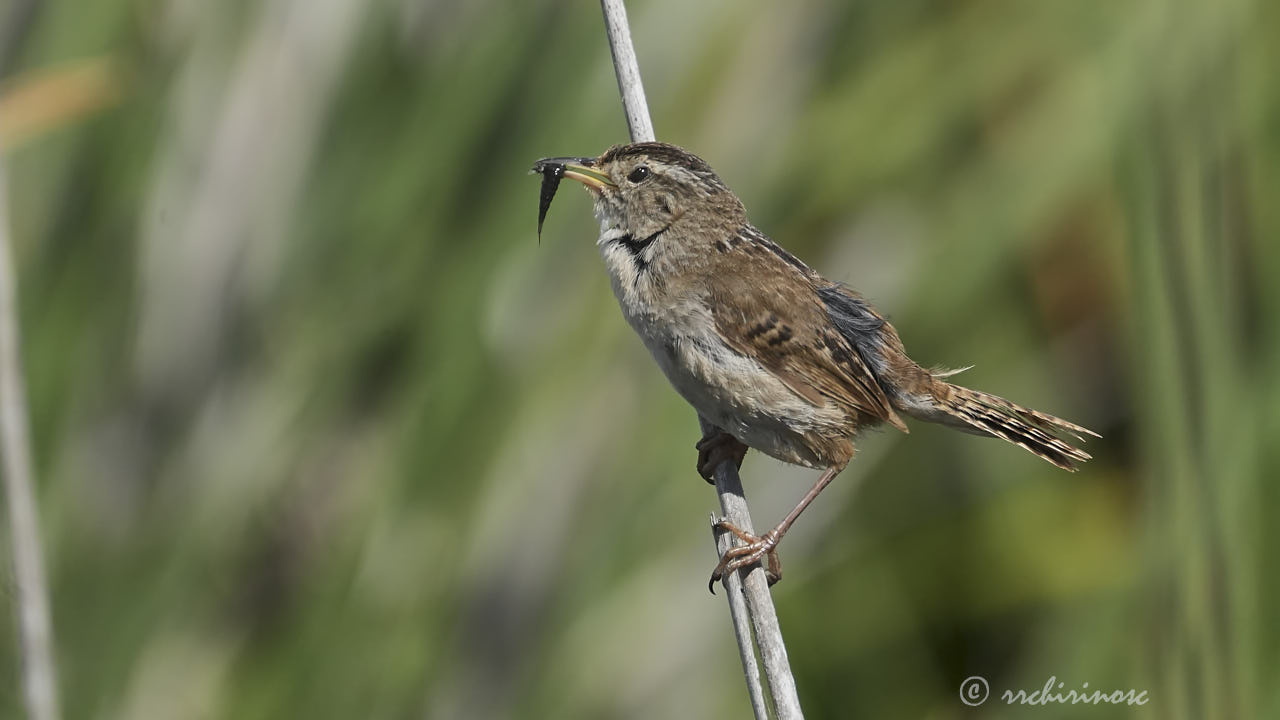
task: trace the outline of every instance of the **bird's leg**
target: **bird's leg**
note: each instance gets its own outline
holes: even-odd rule
[[[714,523],[713,529],[727,531],[732,533],[748,546],[761,541],[761,537],[750,534],[739,528],[726,519],[722,518]],[[780,559],[775,549],[770,549],[765,554],[767,563],[766,570],[766,578],[770,587],[781,579],[782,573]],[[726,571],[718,575],[714,573],[710,585],[714,594],[714,583],[728,572]],[[732,551],[745,549],[742,545],[726,552],[726,558]],[[725,562],[722,557],[721,564]]]
[[[781,579],[781,565],[776,553],[776,547],[783,536],[804,510],[841,471],[844,465],[829,467],[795,506],[778,525],[761,536],[752,535],[724,520],[718,521],[714,528],[730,532],[745,543],[726,551],[713,571],[708,587],[714,592],[714,584],[729,573],[757,562],[767,556],[767,572],[771,585]]]
[[[696,443],[695,448],[699,451],[697,465],[698,473],[709,483],[714,485],[714,473],[716,468],[726,460],[732,460],[736,468],[740,468],[748,448],[731,435],[717,428],[712,432],[706,435]]]

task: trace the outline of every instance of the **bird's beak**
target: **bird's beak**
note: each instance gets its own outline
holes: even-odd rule
[[[583,164],[577,163],[565,163],[565,177],[581,182],[589,188],[594,189],[605,187],[616,187],[616,184],[605,175]]]
[[[564,177],[579,181],[589,188],[596,189],[607,187],[616,187],[615,183],[607,176],[591,167],[595,162],[595,158],[571,157],[555,157],[540,159],[534,166],[534,172],[541,172],[543,168],[549,165],[560,165],[563,169]]]

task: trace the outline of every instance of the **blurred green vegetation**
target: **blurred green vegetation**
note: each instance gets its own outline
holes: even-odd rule
[[[724,603],[704,590],[714,558],[706,520],[715,498],[693,470],[697,423],[621,320],[593,246],[596,230],[585,195],[565,189],[535,243],[536,180],[525,173],[538,156],[595,153],[627,137],[596,4],[433,0],[13,1],[0,54],[0,139],[8,162],[27,369],[65,709],[69,718],[745,717],[749,711]],[[659,137],[704,155],[752,209],[754,222],[828,276],[864,291],[893,321],[920,362],[974,367],[963,382],[1083,423],[1103,434],[1084,470],[1069,476],[1007,445],[914,423],[910,437],[880,432],[782,545],[787,578],[774,592],[809,717],[1280,718],[1280,584],[1274,571],[1280,466],[1280,203],[1280,5],[1246,0],[908,0],[762,2],[634,0],[630,18]],[[1041,688],[1050,676],[1077,687],[1148,690],[1147,707],[1007,707],[1000,691]],[[813,475],[752,454],[743,472],[758,524],[774,521],[805,490]],[[12,623],[0,627],[0,717],[21,716]],[[959,703],[959,682],[983,674],[994,695],[980,710]]]

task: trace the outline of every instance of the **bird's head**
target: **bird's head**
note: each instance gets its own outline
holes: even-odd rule
[[[690,229],[689,237],[697,237],[714,228],[735,229],[746,221],[742,204],[704,160],[676,146],[657,141],[613,146],[596,158],[549,158],[539,161],[535,168],[550,164],[563,166],[563,176],[581,182],[591,193],[595,202],[595,212],[602,225],[601,244],[619,237],[629,237],[636,243],[650,237],[661,243],[658,235],[676,227]]]

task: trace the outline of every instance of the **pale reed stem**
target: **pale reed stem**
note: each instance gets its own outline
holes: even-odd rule
[[[9,228],[7,184],[4,158],[0,155],[0,449],[9,517],[18,636],[22,661],[22,683],[29,720],[57,720],[59,714],[51,616],[40,538],[39,521],[34,495],[27,406],[21,362],[21,344],[18,317],[16,277]]]
[[[768,709],[755,656],[758,648],[777,717],[781,720],[795,720],[803,717],[782,634],[764,570],[757,564],[741,571],[727,574],[723,580],[754,714],[757,720],[766,720]],[[652,141],[656,139],[649,114],[624,6],[622,0],[601,0],[615,70],[632,142]],[[737,471],[732,462],[724,462],[715,470],[715,483],[723,516],[740,529],[753,533],[749,510]],[[733,535],[720,533],[715,539],[717,558],[733,545]],[[714,427],[704,418],[698,417],[704,434]]]

